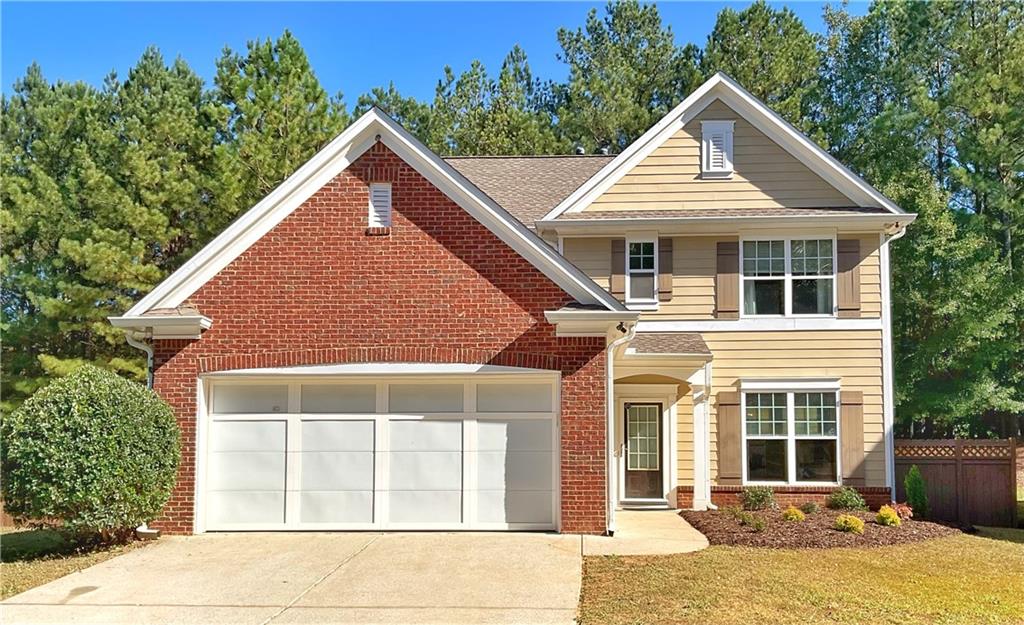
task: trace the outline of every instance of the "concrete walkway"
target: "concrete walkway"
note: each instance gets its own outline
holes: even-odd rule
[[[583,536],[583,552],[585,556],[602,555],[666,555],[692,552],[706,548],[708,544],[706,537],[696,530],[680,516],[677,510],[618,510],[615,517],[616,525],[615,537]]]
[[[0,621],[6,623],[202,624],[365,623],[369,624],[422,623],[554,623],[567,625],[574,622],[581,584],[581,540],[579,536],[517,533],[415,533],[393,534],[347,533],[265,533],[257,534],[211,534],[192,537],[164,537],[155,544],[112,559],[11,598],[0,605]]]

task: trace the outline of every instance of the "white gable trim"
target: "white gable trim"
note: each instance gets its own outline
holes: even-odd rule
[[[178,306],[285,218],[328,182],[343,171],[378,140],[384,144],[457,204],[579,302],[604,306],[610,310],[626,310],[619,302],[479,190],[463,176],[375,107],[367,112],[262,200],[241,216],[211,242],[130,309],[124,317],[136,317],[154,308],[170,308]]]
[[[719,72],[700,86],[662,119],[542,218],[541,222],[552,220],[567,212],[572,213],[581,212],[715,100],[719,99],[819,176],[861,207],[881,207],[895,214],[904,214],[903,210],[813,142],[725,74]]]

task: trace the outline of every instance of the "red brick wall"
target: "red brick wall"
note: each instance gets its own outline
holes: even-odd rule
[[[836,489],[827,487],[777,487],[773,489],[776,503],[781,507],[786,507],[790,505],[798,506],[809,501],[813,501],[824,507],[829,494]],[[713,486],[711,494],[712,502],[718,506],[737,506],[741,504],[740,499],[743,487],[733,486]],[[857,489],[861,494],[870,508],[875,509],[892,501],[889,489],[882,487],[863,487]],[[693,492],[692,487],[677,487],[677,506],[684,509],[693,507]]]
[[[598,533],[605,531],[604,338],[557,338],[542,314],[573,299],[381,144],[377,145],[324,187],[187,300],[214,322],[199,341],[157,341],[155,389],[173,405],[183,430],[183,459],[178,486],[156,526],[169,533],[191,533],[194,508],[196,381],[200,373],[226,369],[352,362],[471,362],[560,370],[562,375],[561,404],[562,448],[561,452],[562,526],[564,531]],[[367,232],[368,186],[370,182],[392,182],[393,217],[391,230]]]

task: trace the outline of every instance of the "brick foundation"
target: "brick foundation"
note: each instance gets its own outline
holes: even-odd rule
[[[830,487],[774,487],[775,502],[781,507],[792,505],[798,506],[809,501],[813,501],[824,507],[830,493],[837,489]],[[718,506],[740,506],[740,495],[744,487],[738,486],[713,486],[711,494],[712,503]],[[890,490],[886,487],[861,487],[857,489],[864,498],[870,508],[875,509],[892,501]],[[679,486],[676,493],[677,507],[682,509],[693,508],[693,488],[689,486]]]
[[[200,340],[156,340],[154,389],[174,407],[182,432],[182,461],[177,488],[154,526],[169,534],[192,533],[195,501],[196,380],[201,373],[232,369],[365,362],[493,364],[554,370],[561,372],[561,516],[563,532],[598,533],[605,532],[605,341],[603,337],[558,338],[543,312],[562,307],[573,299],[384,146],[377,144],[187,299],[214,323]],[[392,182],[393,211],[391,228],[368,230],[368,183]]]

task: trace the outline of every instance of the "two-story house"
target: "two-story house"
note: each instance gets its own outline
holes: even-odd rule
[[[608,156],[440,158],[377,109],[367,113],[123,316],[110,319],[150,356],[154,388],[175,408],[184,437],[179,486],[157,525],[170,532],[253,529],[542,529],[597,533],[615,530],[615,510],[630,506],[698,508],[733,502],[744,485],[771,484],[781,500],[820,499],[839,485],[853,485],[876,505],[891,499],[893,405],[888,245],[913,219],[727,77],[712,77],[620,155]]]

